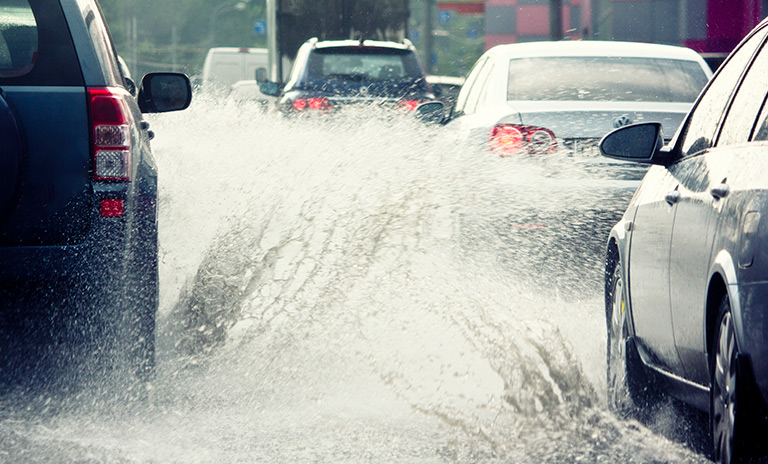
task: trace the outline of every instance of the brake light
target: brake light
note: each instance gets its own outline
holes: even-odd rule
[[[557,144],[554,133],[548,129],[532,126],[528,126],[513,124],[504,124],[494,126],[490,134],[489,142],[490,148],[501,156],[512,156],[525,153],[537,154],[552,153],[557,150]]]
[[[414,111],[418,106],[427,100],[419,100],[403,99],[398,102],[396,108],[408,111]]]
[[[333,106],[330,101],[326,98],[298,98],[293,101],[293,106],[294,110],[301,111],[308,110],[321,110],[326,111],[331,110]]]
[[[125,100],[126,92],[115,88],[89,88],[89,101],[90,119],[92,142],[93,178],[97,180],[118,181],[128,181],[131,177],[131,158],[130,125],[129,111]]]

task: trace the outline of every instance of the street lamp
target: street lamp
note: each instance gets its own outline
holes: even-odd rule
[[[209,30],[210,38],[209,36],[210,47],[215,46],[216,21],[219,15],[232,11],[242,11],[246,9],[249,0],[241,1],[235,3],[224,3],[219,5],[215,8],[210,20]]]

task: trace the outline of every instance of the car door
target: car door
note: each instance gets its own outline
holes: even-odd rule
[[[764,41],[767,28],[762,28],[740,47],[722,69],[700,100],[690,118],[680,142],[683,158],[669,168],[670,172],[677,181],[678,198],[670,252],[670,297],[675,341],[687,378],[704,386],[709,382],[706,342],[706,297],[710,272],[709,267],[716,224],[721,222],[719,215],[724,211],[733,178],[731,174],[734,158],[747,144],[756,118],[766,96],[765,76],[768,75],[768,53],[760,53],[751,64],[735,95],[731,97],[749,61]],[[718,122],[723,121],[715,147],[708,147],[701,139],[714,140]],[[721,116],[726,112],[726,107],[730,107],[724,121]]]
[[[638,344],[651,358],[650,362],[664,369],[676,372],[680,370],[681,364],[675,349],[669,298],[669,252],[676,204],[669,201],[669,195],[676,195],[676,181],[667,169],[661,166],[653,166],[648,172],[636,194],[635,200],[637,205],[635,216],[631,228],[632,232],[630,245],[629,274],[633,323]]]

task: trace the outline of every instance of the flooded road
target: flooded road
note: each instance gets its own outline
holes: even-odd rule
[[[161,308],[158,319],[158,372],[146,391],[125,395],[125,386],[103,381],[69,393],[44,388],[9,392],[0,401],[0,462],[197,463],[231,462],[606,463],[710,462],[682,441],[671,439],[678,421],[671,406],[661,411],[651,427],[615,418],[604,406],[605,326],[600,277],[605,226],[628,202],[627,190],[613,196],[589,182],[592,171],[575,160],[503,159],[458,143],[449,132],[403,120],[350,116],[332,124],[319,120],[278,120],[251,109],[199,101],[187,112],[152,118],[153,147],[160,173]],[[618,186],[595,175],[605,188]]]

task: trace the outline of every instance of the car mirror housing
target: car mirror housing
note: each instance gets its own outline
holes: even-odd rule
[[[439,101],[431,101],[420,104],[414,111],[414,117],[421,122],[435,124],[441,124],[445,119],[445,107],[443,103]]]
[[[277,82],[269,81],[265,81],[260,84],[259,89],[261,93],[265,95],[274,97],[278,97],[281,91],[281,87]]]
[[[665,164],[667,157],[662,155],[661,150],[664,145],[663,131],[661,123],[654,122],[629,125],[619,128],[604,136],[599,145],[601,155],[610,158],[646,164]]]
[[[138,98],[139,107],[143,113],[158,113],[182,110],[187,108],[191,101],[192,95],[191,84],[188,77],[181,73],[148,73],[142,80]]]

